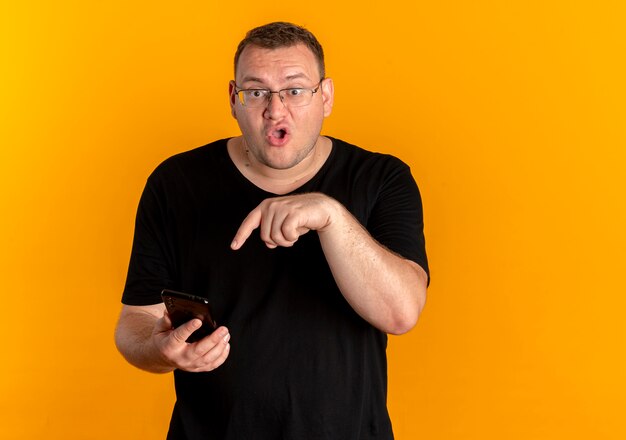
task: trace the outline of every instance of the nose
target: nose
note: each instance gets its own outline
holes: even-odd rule
[[[279,92],[271,92],[269,98],[264,114],[268,119],[279,119],[287,110],[282,97]],[[278,97],[274,98],[275,93]]]

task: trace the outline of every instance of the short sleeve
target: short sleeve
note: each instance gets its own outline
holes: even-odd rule
[[[167,229],[167,210],[164,196],[158,181],[158,177],[153,174],[148,180],[141,197],[136,216],[134,236],[126,283],[122,297],[122,303],[129,305],[149,305],[161,302],[160,293],[164,288],[172,287],[174,281],[172,252],[169,243],[170,239]]]
[[[393,169],[384,180],[377,197],[369,219],[367,227],[372,236],[382,244],[394,252],[418,264],[430,275],[425,246],[422,200],[418,187],[407,165],[398,160]]]

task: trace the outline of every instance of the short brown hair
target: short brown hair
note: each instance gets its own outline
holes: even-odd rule
[[[267,49],[273,49],[292,46],[302,43],[309,48],[317,59],[320,78],[324,78],[325,72],[324,53],[321,45],[313,34],[303,27],[287,22],[273,22],[250,30],[239,44],[235,54],[234,62],[235,74],[237,70],[237,64],[241,54],[247,45],[253,45]]]

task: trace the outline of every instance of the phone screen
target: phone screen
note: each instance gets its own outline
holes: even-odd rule
[[[195,342],[212,333],[217,326],[212,316],[208,300],[205,298],[181,292],[164,289],[161,294],[163,300],[171,320],[174,328],[175,328],[195,318],[202,320],[202,326],[189,336],[186,342]]]

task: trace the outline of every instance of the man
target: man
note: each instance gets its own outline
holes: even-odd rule
[[[320,136],[323,119],[331,113],[334,89],[332,80],[325,77],[323,51],[315,37],[303,28],[287,23],[273,23],[251,30],[240,44],[235,57],[235,80],[229,84],[230,107],[243,134],[174,156],[161,164],[149,178],[138,209],[132,255],[116,337],[117,347],[130,363],[148,371],[163,373],[174,371],[177,400],[171,420],[168,439],[387,439],[394,438],[386,406],[386,333],[403,334],[415,325],[425,301],[428,280],[420,196],[408,167],[391,156],[371,153],[334,138]],[[174,329],[159,296],[165,287],[209,298],[219,328],[197,343],[184,342],[201,324],[196,318]]]

